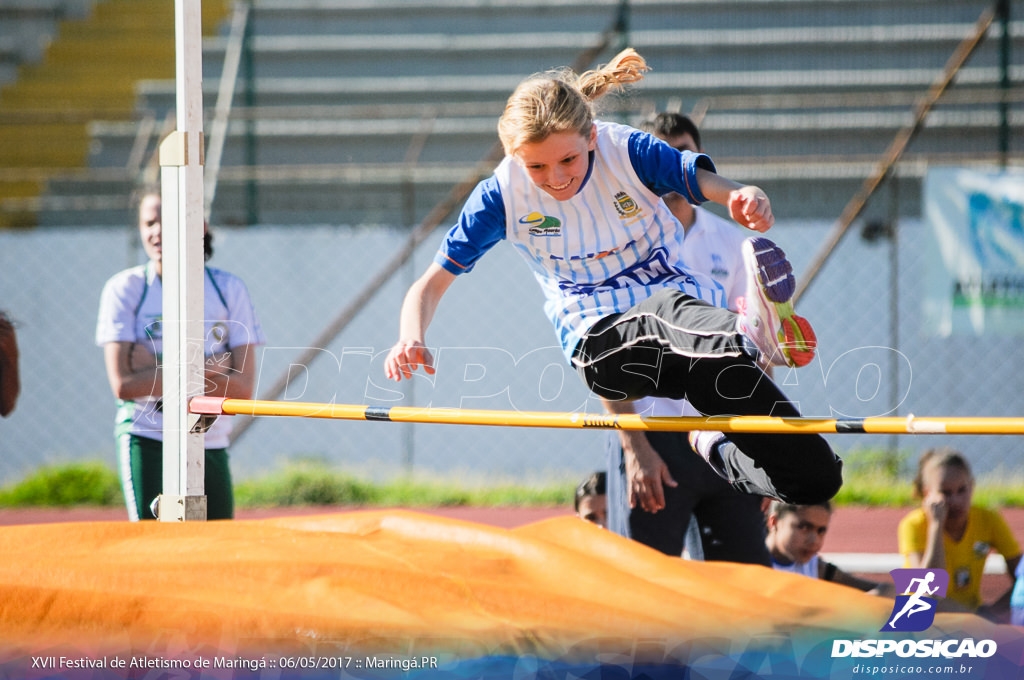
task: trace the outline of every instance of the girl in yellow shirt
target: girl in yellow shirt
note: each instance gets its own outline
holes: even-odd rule
[[[950,577],[947,597],[982,615],[999,620],[1007,620],[1015,570],[1021,559],[1021,549],[1002,516],[996,511],[970,505],[975,481],[963,454],[948,448],[927,450],[921,457],[914,483],[915,495],[921,499],[921,506],[902,519],[898,527],[899,549],[905,558],[905,567],[916,568],[946,569]],[[1005,593],[990,605],[982,606],[980,587],[986,559],[993,549],[1005,558],[1010,583]]]

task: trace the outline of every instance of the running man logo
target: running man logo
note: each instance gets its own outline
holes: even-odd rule
[[[880,630],[887,631],[920,632],[930,627],[935,619],[937,597],[945,597],[949,582],[949,575],[944,569],[893,569],[891,573],[897,593],[892,612],[887,622]]]

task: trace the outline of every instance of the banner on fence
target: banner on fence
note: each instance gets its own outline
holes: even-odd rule
[[[926,328],[931,333],[942,336],[973,334],[1024,335],[1024,170],[996,170],[986,171],[958,168],[938,168],[929,171],[924,182],[923,202],[925,218],[935,236],[932,246],[937,250],[929,260],[925,315]]]

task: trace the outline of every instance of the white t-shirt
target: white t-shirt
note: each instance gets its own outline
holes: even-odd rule
[[[814,555],[811,559],[803,563],[794,563],[787,565],[776,562],[774,558],[772,560],[772,566],[775,570],[798,574],[812,578],[817,579],[819,575],[819,569],[818,565],[819,559],[819,555]]]
[[[162,355],[162,286],[153,266],[147,264],[127,269],[116,274],[107,281],[101,294],[96,333],[96,342],[100,347],[112,342],[129,342],[142,344],[159,359]],[[206,268],[204,275],[204,352],[207,357],[246,345],[263,345],[266,341],[244,282],[233,274],[214,268]],[[163,441],[163,417],[161,400],[155,396],[131,401],[119,400],[115,431],[118,435],[126,433]],[[217,419],[205,436],[205,448],[227,448],[231,427],[230,418]]]
[[[722,286],[729,310],[737,311],[737,298],[745,296],[749,276],[744,266],[741,248],[743,241],[756,234],[701,207],[694,206],[695,221],[687,233],[682,244],[681,255],[685,267],[691,271],[709,276]],[[634,402],[635,413],[650,417],[700,416],[698,412],[684,400],[647,397]]]
[[[757,234],[703,208],[694,206],[695,222],[686,234],[682,247],[682,256],[685,266],[692,271],[708,275],[723,286],[726,294],[727,308],[737,311],[737,298],[746,296],[746,287],[749,276],[744,266],[741,248],[744,241]]]

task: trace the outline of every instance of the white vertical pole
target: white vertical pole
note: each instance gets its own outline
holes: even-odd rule
[[[207,516],[204,483],[205,452],[203,433],[191,431],[198,418],[187,413],[188,400],[204,392],[204,273],[203,142],[201,0],[175,0],[176,56],[176,130],[161,143],[160,151],[162,204],[163,320],[163,402],[164,406],[163,487],[157,518],[162,521],[205,520]]]

